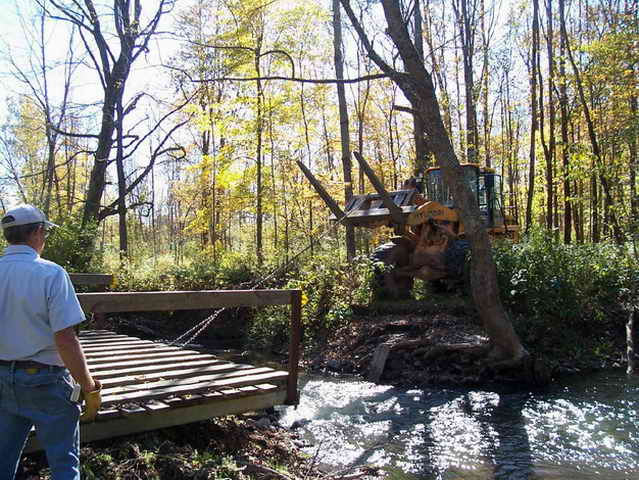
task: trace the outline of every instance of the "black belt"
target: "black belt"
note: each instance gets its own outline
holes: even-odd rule
[[[16,360],[12,361],[4,360],[0,360],[0,365],[5,366],[14,366],[15,368],[26,369],[49,369],[50,367],[57,368],[61,368],[56,366],[44,364],[36,361],[30,360]]]

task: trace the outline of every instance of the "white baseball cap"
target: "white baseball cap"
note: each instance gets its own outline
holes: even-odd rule
[[[37,223],[43,223],[48,228],[59,226],[47,220],[43,212],[38,208],[32,205],[24,204],[7,211],[0,221],[1,226],[3,230],[11,227]]]

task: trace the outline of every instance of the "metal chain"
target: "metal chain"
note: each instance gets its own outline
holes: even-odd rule
[[[170,346],[176,345],[180,347],[184,347],[194,341],[222,312],[226,310],[226,306],[217,310],[212,314],[203,320],[168,344]],[[286,263],[272,271],[272,272],[256,282],[249,290],[255,290],[262,284],[283,270],[288,268],[295,260],[312,247],[313,243],[309,243],[309,245],[302,249],[289,259]],[[315,239],[319,242],[332,231],[348,217],[349,213],[347,211],[342,217],[327,228]],[[179,343],[179,341],[194,332],[186,341]]]

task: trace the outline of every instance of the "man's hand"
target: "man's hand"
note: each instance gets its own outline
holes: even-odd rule
[[[102,402],[101,395],[101,383],[96,379],[94,379],[95,389],[89,392],[83,392],[85,407],[84,412],[81,414],[80,419],[81,422],[88,422],[94,420],[100,408]]]

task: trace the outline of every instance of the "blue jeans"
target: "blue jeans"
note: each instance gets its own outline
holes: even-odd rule
[[[54,480],[79,480],[79,405],[70,401],[70,396],[73,389],[71,377],[65,368],[52,366],[36,372],[4,365],[0,365],[0,480],[12,480],[15,476],[21,454],[32,426],[35,426],[37,438],[44,449]]]

